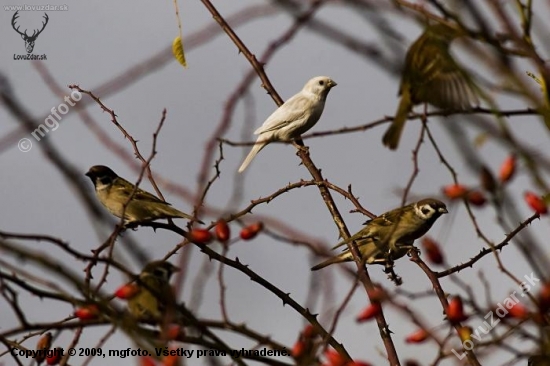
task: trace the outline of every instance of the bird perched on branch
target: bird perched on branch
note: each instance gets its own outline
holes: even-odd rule
[[[170,218],[184,218],[192,221],[193,217],[174,208],[168,203],[145,191],[139,188],[136,189],[135,185],[120,177],[112,170],[105,166],[97,165],[91,167],[85,175],[89,177],[94,184],[96,195],[101,203],[115,216],[121,218],[124,212],[125,225],[133,223],[152,221],[157,219]],[[128,202],[131,195],[132,199]]]
[[[173,273],[179,270],[179,268],[166,261],[159,260],[148,263],[140,273],[138,283],[138,290],[136,294],[128,299],[128,308],[131,315],[140,320],[152,322],[160,322],[167,313],[171,313],[174,319],[176,310],[176,301],[174,293],[169,281]]]
[[[401,99],[394,120],[383,137],[383,144],[393,150],[397,148],[408,114],[416,104],[427,103],[438,108],[460,110],[469,108],[478,102],[474,86],[468,75],[464,72],[451,55],[449,50],[451,42],[464,34],[460,31],[444,24],[429,25],[424,33],[413,43],[407,52],[399,92]]]
[[[395,260],[404,256],[413,246],[414,241],[424,235],[441,215],[448,212],[445,204],[439,200],[427,198],[400,208],[389,211],[365,223],[365,227],[348,239],[337,244],[333,249],[343,246],[350,242],[355,241],[366,264],[380,264],[388,266]],[[353,257],[347,246],[342,253],[323,262],[311,268],[311,270],[317,270],[332,264],[353,261]]]
[[[237,172],[243,172],[259,152],[262,149],[269,143],[275,141],[291,141],[298,138],[316,124],[320,117],[323,111],[326,98],[331,88],[337,85],[333,80],[325,76],[318,76],[309,80],[305,85],[301,91],[289,99],[269,116],[265,121],[262,126],[253,133],[259,135],[257,141],[244,161]]]

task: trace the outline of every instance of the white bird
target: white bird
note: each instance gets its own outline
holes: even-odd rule
[[[319,119],[323,111],[326,98],[331,88],[337,85],[333,80],[325,76],[318,76],[309,80],[305,85],[301,91],[289,99],[269,116],[265,121],[262,126],[253,133],[259,135],[258,139],[250,152],[243,162],[238,171],[239,173],[243,172],[258,153],[263,148],[269,143],[275,141],[291,141],[297,138],[315,125]]]

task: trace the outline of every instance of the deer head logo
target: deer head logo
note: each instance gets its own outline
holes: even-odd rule
[[[24,41],[25,41],[25,45],[27,53],[31,54],[34,48],[35,41],[40,33],[43,31],[48,22],[49,18],[46,12],[44,16],[45,21],[43,22],[42,29],[38,30],[36,28],[31,36],[27,35],[27,29],[22,33],[19,29],[19,25],[16,29],[16,21],[19,16],[17,10],[12,18],[12,26],[15,31],[20,34]]]

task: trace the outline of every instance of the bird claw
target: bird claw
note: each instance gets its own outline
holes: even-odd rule
[[[400,286],[403,282],[401,277],[396,274],[394,270],[394,263],[390,256],[385,264],[384,273],[388,274],[388,278],[393,282],[394,282],[396,286]]]
[[[408,258],[409,257],[413,257],[412,256],[411,252],[414,251],[415,251],[417,255],[420,255],[421,253],[420,249],[414,246],[411,246],[411,247],[407,253]]]
[[[301,152],[309,153],[309,147],[304,145],[303,146],[303,142],[292,141],[293,145]]]
[[[122,231],[127,230],[137,231],[138,227],[140,224],[139,222],[133,221],[126,221],[121,227]]]
[[[394,261],[390,258],[392,257],[388,257],[386,261],[385,262],[385,267],[384,271],[385,273],[389,273],[389,271],[393,270],[394,265]]]

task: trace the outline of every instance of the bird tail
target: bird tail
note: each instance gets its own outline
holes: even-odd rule
[[[349,252],[345,252],[339,255],[328,259],[316,265],[311,268],[311,271],[315,271],[323,268],[332,264],[345,262],[353,260],[351,259],[351,255]]]
[[[411,110],[413,106],[411,99],[410,93],[408,91],[404,91],[400,101],[396,115],[392,123],[386,132],[383,137],[383,144],[392,150],[395,150],[398,146],[399,142],[408,114]]]
[[[250,152],[245,159],[238,170],[239,173],[242,173],[248,166],[254,158],[265,145],[267,145],[267,141],[264,141],[260,142],[256,142],[256,143],[252,148]]]

